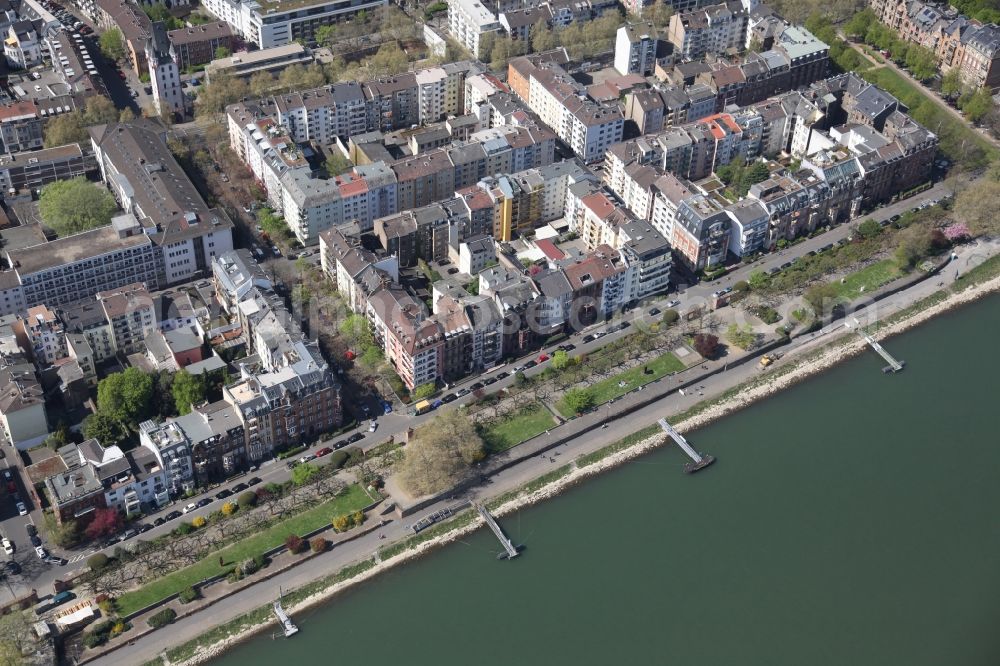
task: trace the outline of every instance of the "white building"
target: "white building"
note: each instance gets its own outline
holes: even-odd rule
[[[165,26],[161,21],[153,24],[152,34],[146,45],[146,53],[155,107],[158,114],[163,115],[169,113],[177,114],[183,117],[186,111],[186,98],[180,81],[178,65],[174,61],[169,52],[170,46],[167,36]]]
[[[226,22],[246,40],[263,49],[285,44],[298,40],[313,41],[317,27],[344,21],[364,11],[368,12],[388,5],[387,0],[359,0],[355,2],[345,2],[341,0],[299,0],[292,2],[282,2],[278,0],[205,0],[201,5],[216,17]]]
[[[499,33],[501,25],[497,17],[479,0],[449,0],[448,5],[449,29],[453,37],[470,51],[476,59],[480,57],[480,44],[483,33]]]
[[[658,42],[655,31],[650,24],[635,24],[629,23],[619,28],[616,37],[614,67],[621,75],[636,74],[644,76],[652,74],[655,68],[655,61]]]

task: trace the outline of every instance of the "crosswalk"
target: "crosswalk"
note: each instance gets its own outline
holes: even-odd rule
[[[85,559],[97,551],[89,551],[82,554],[78,554],[68,558],[68,563],[72,564],[73,563],[78,562]]]

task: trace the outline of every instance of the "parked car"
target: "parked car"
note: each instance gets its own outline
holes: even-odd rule
[[[51,602],[54,605],[59,605],[76,597],[72,591],[67,590],[57,594],[52,597]]]
[[[382,404],[383,410],[383,414],[390,414],[392,411],[392,406],[391,402],[385,401],[383,401]]]
[[[674,308],[680,305],[680,301],[678,300],[671,300],[667,302],[666,307],[669,308]]]
[[[469,388],[463,388],[458,391],[455,394],[457,398],[462,398],[472,392]]]
[[[123,534],[123,540],[127,540],[133,538],[139,534],[138,530],[133,528],[128,528]]]
[[[166,518],[164,517],[159,517],[153,521],[153,525],[158,527],[162,525],[166,522]]]
[[[29,533],[28,536],[29,540],[33,546],[37,546],[42,544],[41,538],[35,533]]]
[[[215,499],[221,500],[231,496],[233,493],[233,491],[229,489],[223,489],[215,495]]]
[[[346,440],[338,440],[333,446],[334,450],[338,450],[348,445],[348,441]]]
[[[200,508],[204,507],[212,503],[213,500],[210,498],[204,498],[200,500],[196,503],[196,507]]]
[[[368,432],[372,433],[376,432],[378,426],[377,422],[373,419],[374,420],[371,420],[369,425]]]
[[[455,400],[457,396],[452,393],[451,393],[444,395],[441,399],[442,403],[446,404],[451,402]]]
[[[496,376],[490,376],[485,378],[484,378],[482,383],[487,386],[492,384],[499,380]]]
[[[499,373],[496,376],[497,379],[500,380],[507,378],[509,376],[509,372],[503,371]]]
[[[654,307],[649,310],[648,313],[651,316],[657,316],[661,314],[661,311],[657,308]]]
[[[528,362],[524,364],[524,368],[527,369],[533,368],[537,365],[536,361],[532,360],[529,360]]]
[[[36,555],[41,559],[47,558],[49,554],[43,546],[36,546],[35,549]]]
[[[329,447],[324,447],[316,452],[316,457],[322,457],[331,454],[333,451],[333,449]]]
[[[54,565],[63,566],[69,562],[64,558],[60,557],[51,555],[47,555],[46,557],[42,558],[44,562],[50,564]]]
[[[252,486],[261,483],[261,479],[258,477],[252,477],[246,482],[248,486]]]
[[[7,538],[3,538],[0,542],[0,546],[6,554],[11,555],[14,553],[14,546],[12,542]]]
[[[447,274],[452,275],[457,274],[460,270],[456,267],[451,267],[447,269]]]
[[[19,515],[22,516],[27,515],[28,511],[25,504],[20,501],[16,503],[16,507]]]
[[[543,353],[538,356],[537,361],[539,363],[543,363],[549,360],[549,356],[547,354]]]
[[[185,514],[186,514],[197,509],[198,505],[195,503],[189,503],[188,505],[184,507],[183,512]]]
[[[467,390],[471,392],[479,390],[483,388],[485,386],[480,382],[476,382],[469,386]]]
[[[302,456],[301,456],[298,461],[300,464],[304,464],[309,462],[315,459],[315,455],[311,454],[307,454]]]
[[[180,517],[183,515],[181,511],[176,511],[176,510],[166,514],[165,519],[166,521],[170,521]]]
[[[153,528],[153,525],[148,523],[143,523],[145,524],[141,524],[138,528],[138,532],[141,533],[139,534],[147,532]]]
[[[232,493],[239,493],[245,491],[248,487],[246,483],[240,483],[232,487]]]
[[[595,336],[593,334],[589,334],[585,336],[584,336],[582,340],[583,343],[587,343],[591,342],[595,340]]]

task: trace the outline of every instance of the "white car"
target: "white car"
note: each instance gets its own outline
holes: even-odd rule
[[[194,503],[190,503],[183,509],[183,513],[186,514],[197,509],[197,505]]]
[[[14,553],[14,547],[11,541],[7,538],[3,538],[0,542],[0,545],[3,549],[6,554],[11,555]]]
[[[22,516],[27,515],[28,512],[26,506],[23,502],[17,502],[16,507],[19,515]]]
[[[45,548],[42,546],[36,546],[35,551],[37,555],[40,559],[46,559],[49,555]]]
[[[373,421],[370,421],[369,431],[370,433],[374,433],[377,429],[378,426],[376,420],[371,420]]]

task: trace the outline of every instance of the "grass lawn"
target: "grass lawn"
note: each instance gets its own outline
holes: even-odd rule
[[[670,351],[651,361],[592,385],[589,389],[594,397],[594,404],[599,405],[626,394],[638,387],[660,378],[672,372],[680,371],[685,368],[684,364],[673,355]],[[573,412],[560,399],[555,408],[566,418],[573,417]],[[644,374],[644,368],[650,370],[649,374]]]
[[[510,417],[501,420],[489,426],[481,434],[489,452],[494,453],[503,451],[523,442],[554,426],[555,421],[552,415],[544,406],[538,404],[529,407]]]
[[[869,294],[876,289],[902,275],[895,261],[889,259],[885,259],[847,276],[843,283],[834,282],[834,286],[837,290],[837,295],[846,300],[850,301]]]
[[[167,575],[149,583],[138,589],[123,594],[118,601],[120,615],[127,615],[207,578],[229,571],[236,563],[251,558],[283,543],[288,534],[305,534],[330,523],[335,516],[356,511],[372,503],[372,499],[360,485],[355,484],[350,486],[338,497],[303,512],[269,528],[260,533],[214,552],[195,564]],[[225,565],[219,566],[220,555]]]

